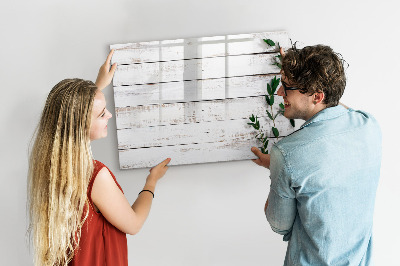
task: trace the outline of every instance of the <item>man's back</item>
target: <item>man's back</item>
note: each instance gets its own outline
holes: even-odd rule
[[[284,265],[370,265],[373,214],[375,195],[379,177],[381,154],[381,135],[379,127],[375,119],[368,114],[338,106],[322,110],[310,119],[296,132],[277,143],[271,151],[271,189],[267,211],[267,217],[274,231],[285,235],[284,240],[289,240],[288,249]],[[282,219],[278,217],[284,208]]]

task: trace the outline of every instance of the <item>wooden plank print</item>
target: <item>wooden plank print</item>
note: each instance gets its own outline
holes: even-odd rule
[[[213,100],[232,98],[257,96],[266,95],[265,89],[275,75],[257,75],[255,76],[249,76],[225,78],[201,80],[196,80],[151,84],[124,86],[118,86],[114,88],[115,107],[130,107],[139,105],[154,104],[170,103],[190,101]]]
[[[268,46],[262,39],[270,39],[285,47],[289,46],[289,39],[286,32],[264,32],[258,33],[144,42],[111,45],[109,49],[115,49],[111,63],[117,63],[117,69],[113,81],[119,155],[121,169],[151,167],[168,157],[172,158],[171,165],[176,165],[250,159],[256,158],[249,148],[261,145],[255,138],[256,131],[248,125],[251,114],[258,115],[260,124],[271,138],[272,123],[266,113],[267,105],[265,101],[267,86],[276,75],[278,79],[280,70],[274,63],[278,52],[277,48]],[[274,123],[280,132],[280,138],[272,138],[269,147],[279,139],[292,132],[293,128],[285,117],[279,115]],[[282,98],[275,95],[274,115],[281,110],[278,104],[282,102]]]
[[[153,147],[181,145],[205,143],[215,143],[229,140],[232,141],[251,139],[255,137],[256,133],[252,127],[246,123],[250,122],[246,119],[226,120],[211,122],[197,123],[181,124],[165,126],[159,126],[140,128],[134,128],[118,130],[118,149],[132,149]],[[280,129],[282,135],[285,135],[292,130],[292,126],[286,122],[287,119],[282,116],[278,116],[275,122],[276,127]],[[274,137],[271,131],[272,121],[262,116],[260,123],[266,130],[268,137]]]
[[[117,86],[141,84],[149,84],[163,82],[172,82],[188,80],[201,80],[205,79],[229,77],[265,74],[270,74],[272,73],[279,74],[280,69],[273,64],[278,53],[268,54],[244,55],[185,60],[124,65],[118,65],[113,80],[113,85]]]
[[[120,150],[119,155],[121,169],[127,169],[132,168],[133,164],[137,168],[152,167],[168,157],[173,158],[173,159],[169,165],[179,165],[200,163],[229,161],[250,159],[254,159],[256,158],[249,148],[259,145],[253,137],[252,139],[242,140],[231,142],[226,141],[222,142],[197,144],[181,145],[156,147],[137,149]],[[272,148],[272,141],[268,148]]]
[[[264,96],[258,96],[256,97],[238,98],[219,100],[180,103],[143,105],[131,107],[116,108],[116,113],[117,129],[138,128],[162,125],[169,125],[195,123],[249,118],[253,114],[261,117],[268,116],[265,111],[267,107]],[[276,97],[276,104],[273,112],[276,114],[279,109],[278,104],[282,102],[282,97]]]
[[[139,64],[147,62],[162,62],[187,59],[214,57],[223,57],[231,55],[254,54],[261,53],[276,52],[276,48],[265,45],[263,39],[271,39],[278,43],[283,47],[289,47],[289,40],[286,32],[268,32],[264,33],[256,33],[220,36],[159,41],[144,42],[123,44],[110,45],[110,49],[116,49],[112,59],[112,63],[123,64]]]

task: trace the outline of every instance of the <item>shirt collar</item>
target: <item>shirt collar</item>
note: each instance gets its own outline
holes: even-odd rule
[[[335,118],[343,115],[349,111],[349,110],[342,106],[343,105],[338,105],[338,106],[326,108],[322,110],[316,114],[304,123],[300,128],[301,129],[313,123],[327,120]]]

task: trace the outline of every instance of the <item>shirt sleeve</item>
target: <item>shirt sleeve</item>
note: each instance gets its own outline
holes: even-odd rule
[[[268,199],[268,206],[266,210],[266,217],[273,231],[284,236],[283,240],[287,241],[290,239],[292,227],[297,213],[295,193],[294,189],[291,186],[290,172],[286,163],[284,157],[279,149],[273,146],[271,150],[270,172],[271,184]]]

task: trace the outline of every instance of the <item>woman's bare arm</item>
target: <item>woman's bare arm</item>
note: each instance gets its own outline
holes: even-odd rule
[[[140,193],[132,206],[130,204],[120,189],[119,189],[110,173],[106,167],[105,167],[99,171],[94,182],[91,195],[93,202],[107,220],[117,228],[123,232],[133,235],[139,232],[148,216],[152,204],[153,196],[150,192],[146,191]],[[143,189],[152,191],[153,194],[158,180],[164,175],[168,168],[167,164],[171,161],[167,159],[150,170],[150,175],[146,178],[146,183]]]

